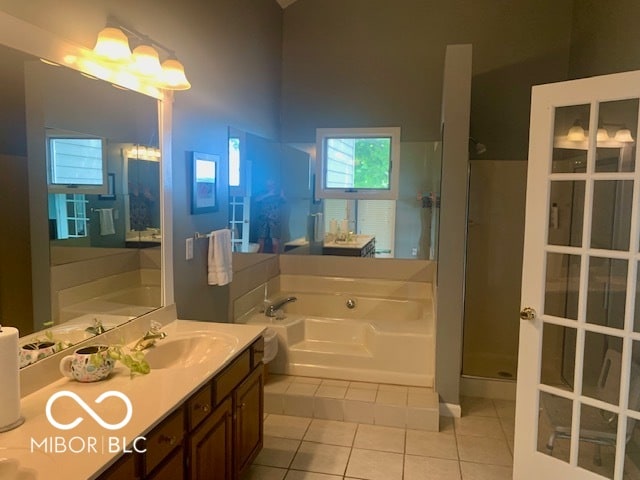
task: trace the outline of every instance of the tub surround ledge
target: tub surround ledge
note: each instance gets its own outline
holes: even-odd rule
[[[128,370],[119,363],[109,379],[101,382],[82,384],[54,374],[61,356],[71,353],[70,349],[21,371],[22,384],[30,391],[22,394],[21,409],[26,422],[17,429],[0,434],[0,448],[3,457],[19,459],[21,468],[34,470],[40,478],[55,479],[96,478],[121,456],[123,445],[129,447],[134,440],[148,433],[191,395],[210,380],[263,334],[264,326],[236,325],[169,319],[167,314],[175,313],[175,308],[169,308],[160,313],[164,320],[168,341],[175,335],[187,335],[191,332],[203,332],[235,337],[237,341],[230,353],[214,362],[204,362],[190,365],[186,368],[166,368],[154,369],[147,375],[130,377]],[[127,411],[125,402],[117,398],[107,398],[100,405],[95,400],[107,391],[121,392],[130,400],[132,408],[131,420],[119,429],[111,431],[97,424],[97,420],[77,402],[66,396],[50,402],[52,395],[64,391],[71,392],[79,397],[105,421],[114,424],[123,420]],[[142,317],[112,332],[129,342],[148,327],[149,319]],[[51,417],[61,423],[69,423],[82,416],[82,420],[74,429],[62,430],[53,427],[47,414],[47,403],[51,405]],[[51,451],[51,441],[61,437],[66,440],[67,452]],[[111,438],[118,438],[119,448],[110,447]],[[81,345],[110,341],[105,336],[93,342],[86,342]],[[69,447],[79,451],[85,444],[82,453],[73,453]],[[88,446],[96,439],[94,448]],[[45,385],[37,385],[45,380]]]

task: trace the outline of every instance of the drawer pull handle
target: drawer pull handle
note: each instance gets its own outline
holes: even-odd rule
[[[207,404],[202,404],[204,405],[199,404],[195,404],[194,406],[194,410],[200,410],[205,413],[208,413],[210,410],[210,406]]]
[[[238,410],[242,410],[246,407],[246,403],[244,402],[237,406]]]
[[[172,435],[173,436],[168,436],[163,434],[162,433],[158,439],[158,443],[162,444],[163,443],[167,443],[171,446],[172,446],[176,445],[177,441],[177,437]]]
[[[264,354],[264,350],[260,350],[256,349],[255,348],[254,353],[260,354]]]

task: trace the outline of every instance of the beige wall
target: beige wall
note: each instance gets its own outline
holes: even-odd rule
[[[471,135],[488,146],[492,159],[525,158],[527,153],[530,91],[532,85],[566,79],[571,27],[572,0],[535,0],[511,2],[500,0],[348,0],[299,0],[285,10],[283,37],[283,142],[307,142],[315,140],[315,127],[326,127],[400,125],[404,141],[432,141],[440,139],[440,111],[445,47],[449,44],[474,44],[472,96]]]
[[[574,0],[573,19],[569,71],[570,78],[578,78],[640,69],[640,30],[637,25],[640,17],[640,3],[635,0],[609,0],[604,2],[595,0]]]

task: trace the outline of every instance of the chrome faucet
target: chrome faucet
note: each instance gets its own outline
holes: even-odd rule
[[[95,318],[94,317],[92,326],[86,328],[85,331],[90,334],[97,335],[101,334],[105,332],[105,329],[102,323],[102,321],[97,318]]]
[[[296,301],[298,297],[292,296],[277,300],[268,306],[265,310],[265,315],[268,317],[276,317],[276,312],[287,303]]]
[[[166,332],[159,330],[163,327],[160,323],[156,322],[151,322],[150,329],[137,341],[132,350],[137,351],[141,351],[149,348],[155,345],[156,341],[163,339],[167,336]]]

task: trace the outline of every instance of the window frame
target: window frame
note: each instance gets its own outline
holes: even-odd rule
[[[107,172],[108,168],[107,163],[107,143],[105,138],[74,132],[54,131],[56,132],[47,132],[45,137],[46,145],[47,179],[48,193],[75,194],[108,194]],[[52,141],[58,139],[77,139],[100,140],[102,149],[102,183],[93,185],[52,183],[53,168],[52,147]]]
[[[358,199],[365,200],[369,199],[392,200],[398,200],[400,162],[400,139],[401,131],[400,127],[372,127],[368,128],[316,128],[315,190],[316,199],[332,198],[337,199]],[[391,138],[389,189],[381,189],[349,188],[343,189],[329,188],[325,187],[326,169],[325,153],[327,140],[335,138],[383,138],[386,137]]]

